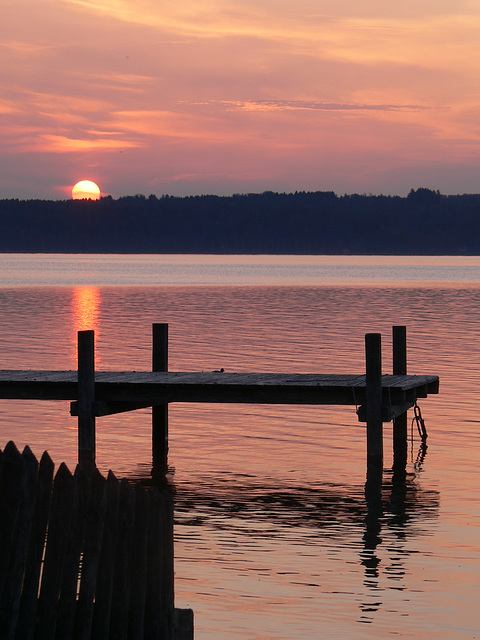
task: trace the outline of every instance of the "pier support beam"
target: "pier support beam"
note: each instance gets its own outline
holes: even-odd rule
[[[408,444],[408,421],[407,412],[396,417],[393,422],[393,466],[394,476],[405,478],[406,469]],[[392,330],[393,346],[393,375],[407,375],[407,347],[406,326],[393,326]]]
[[[383,435],[382,412],[382,369],[381,346],[381,335],[376,333],[365,334],[366,374],[366,411],[367,433],[367,471],[366,494],[376,494],[380,501],[383,469]]]
[[[78,331],[78,463],[86,467],[95,467],[95,417],[94,413],[95,391],[94,335],[94,330]]]
[[[164,474],[168,471],[168,404],[161,404],[152,407],[152,443],[153,475]],[[152,329],[153,344],[152,361],[152,371],[156,372],[164,372],[168,371],[168,324],[153,324]]]

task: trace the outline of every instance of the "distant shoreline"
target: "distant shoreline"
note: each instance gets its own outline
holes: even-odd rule
[[[299,192],[292,194],[272,193],[234,195],[229,197],[213,196],[178,197],[134,196],[117,199],[47,201],[39,200],[0,200],[0,253],[37,253],[151,255],[169,254],[202,255],[296,255],[480,256],[480,195],[446,196],[428,189],[417,189],[405,197],[394,196],[338,195],[332,192]]]

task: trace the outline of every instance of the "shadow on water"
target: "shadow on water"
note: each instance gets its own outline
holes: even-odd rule
[[[410,530],[416,535],[429,532],[426,521],[438,516],[439,496],[437,491],[423,488],[418,483],[417,474],[424,456],[424,450],[419,456],[412,472],[400,474],[384,469],[382,485],[374,495],[365,495],[364,486],[329,483],[311,483],[304,485],[244,474],[224,472],[197,477],[193,480],[183,479],[177,482],[173,470],[159,481],[173,492],[175,503],[175,516],[177,524],[186,524],[225,529],[237,529],[239,521],[251,522],[250,535],[256,523],[262,524],[258,528],[258,536],[269,535],[264,525],[268,523],[286,530],[290,527],[301,527],[315,535],[321,531],[322,536],[335,537],[342,534],[342,528],[349,525],[364,526],[365,548],[374,549],[380,541],[379,535],[380,529],[385,526],[398,528],[399,534],[407,536]],[[142,467],[128,478],[148,486],[153,482],[150,475],[142,475]]]
[[[173,469],[163,480],[163,486],[168,486],[174,496],[176,529],[182,536],[182,526],[200,528],[220,531],[230,534],[235,545],[245,536],[261,547],[263,541],[275,539],[280,545],[282,539],[299,544],[348,549],[355,554],[364,570],[363,584],[364,591],[360,598],[358,623],[373,623],[375,613],[382,608],[382,594],[385,589],[408,590],[406,580],[408,556],[416,552],[414,542],[418,537],[430,535],[432,521],[438,518],[440,496],[438,491],[423,487],[418,479],[426,453],[426,446],[420,446],[415,463],[409,466],[409,471],[398,469],[383,469],[381,485],[372,492],[365,491],[365,486],[358,484],[313,483],[302,485],[244,474],[222,473],[200,476],[191,481],[186,480],[176,481]],[[150,476],[138,474],[133,479],[147,485],[153,482]]]
[[[382,555],[388,554],[389,562],[382,571],[388,580],[396,581],[394,588],[401,591],[405,589],[403,579],[406,573],[406,545],[409,535],[429,535],[428,522],[438,517],[439,495],[437,491],[420,489],[416,480],[417,473],[421,471],[427,450],[426,444],[422,444],[418,451],[413,473],[407,473],[405,468],[398,467],[384,473],[381,489],[373,487],[369,489],[367,480],[365,491],[366,506],[365,527],[363,538],[364,546],[360,553],[360,561],[364,568],[364,584],[367,596],[360,606],[361,614],[358,623],[373,623],[373,614],[382,607],[381,594],[381,571]],[[389,543],[383,546],[382,530]]]

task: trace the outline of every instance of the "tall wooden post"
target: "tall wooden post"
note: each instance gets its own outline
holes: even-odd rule
[[[393,467],[394,475],[397,474],[405,475],[406,470],[408,443],[408,420],[407,411],[394,419],[393,424]],[[407,375],[407,349],[406,326],[393,326],[392,330],[393,362],[393,375]]]
[[[365,334],[366,372],[366,406],[367,428],[367,475],[366,492],[370,495],[376,495],[379,499],[381,491],[383,468],[383,436],[382,413],[382,372],[381,349],[381,334]]]
[[[94,467],[95,465],[95,420],[93,404],[95,400],[95,375],[94,352],[94,330],[78,331],[78,461],[80,465]]]
[[[168,404],[157,405],[152,407],[152,439],[153,471],[157,474],[165,474],[168,469]],[[153,336],[152,371],[163,372],[168,371],[168,324],[153,324],[152,330]]]

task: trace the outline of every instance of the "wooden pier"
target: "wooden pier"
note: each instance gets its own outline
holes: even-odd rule
[[[394,442],[399,459],[406,458],[407,432],[407,410],[416,404],[417,400],[439,392],[439,377],[434,375],[406,375],[406,327],[393,327],[393,374],[381,375],[381,334],[366,334],[365,339],[366,372],[360,375],[243,373],[211,372],[168,372],[168,326],[163,324],[153,325],[153,348],[152,371],[138,372],[96,372],[94,361],[94,331],[81,331],[78,335],[78,371],[56,371],[6,370],[0,371],[0,399],[71,400],[71,414],[78,417],[79,463],[95,464],[95,418],[152,406],[153,465],[155,470],[165,472],[167,468],[168,438],[168,404],[178,402],[338,405],[351,405],[356,407],[359,420],[367,422],[367,463],[370,468],[383,468],[383,422],[394,421]]]

